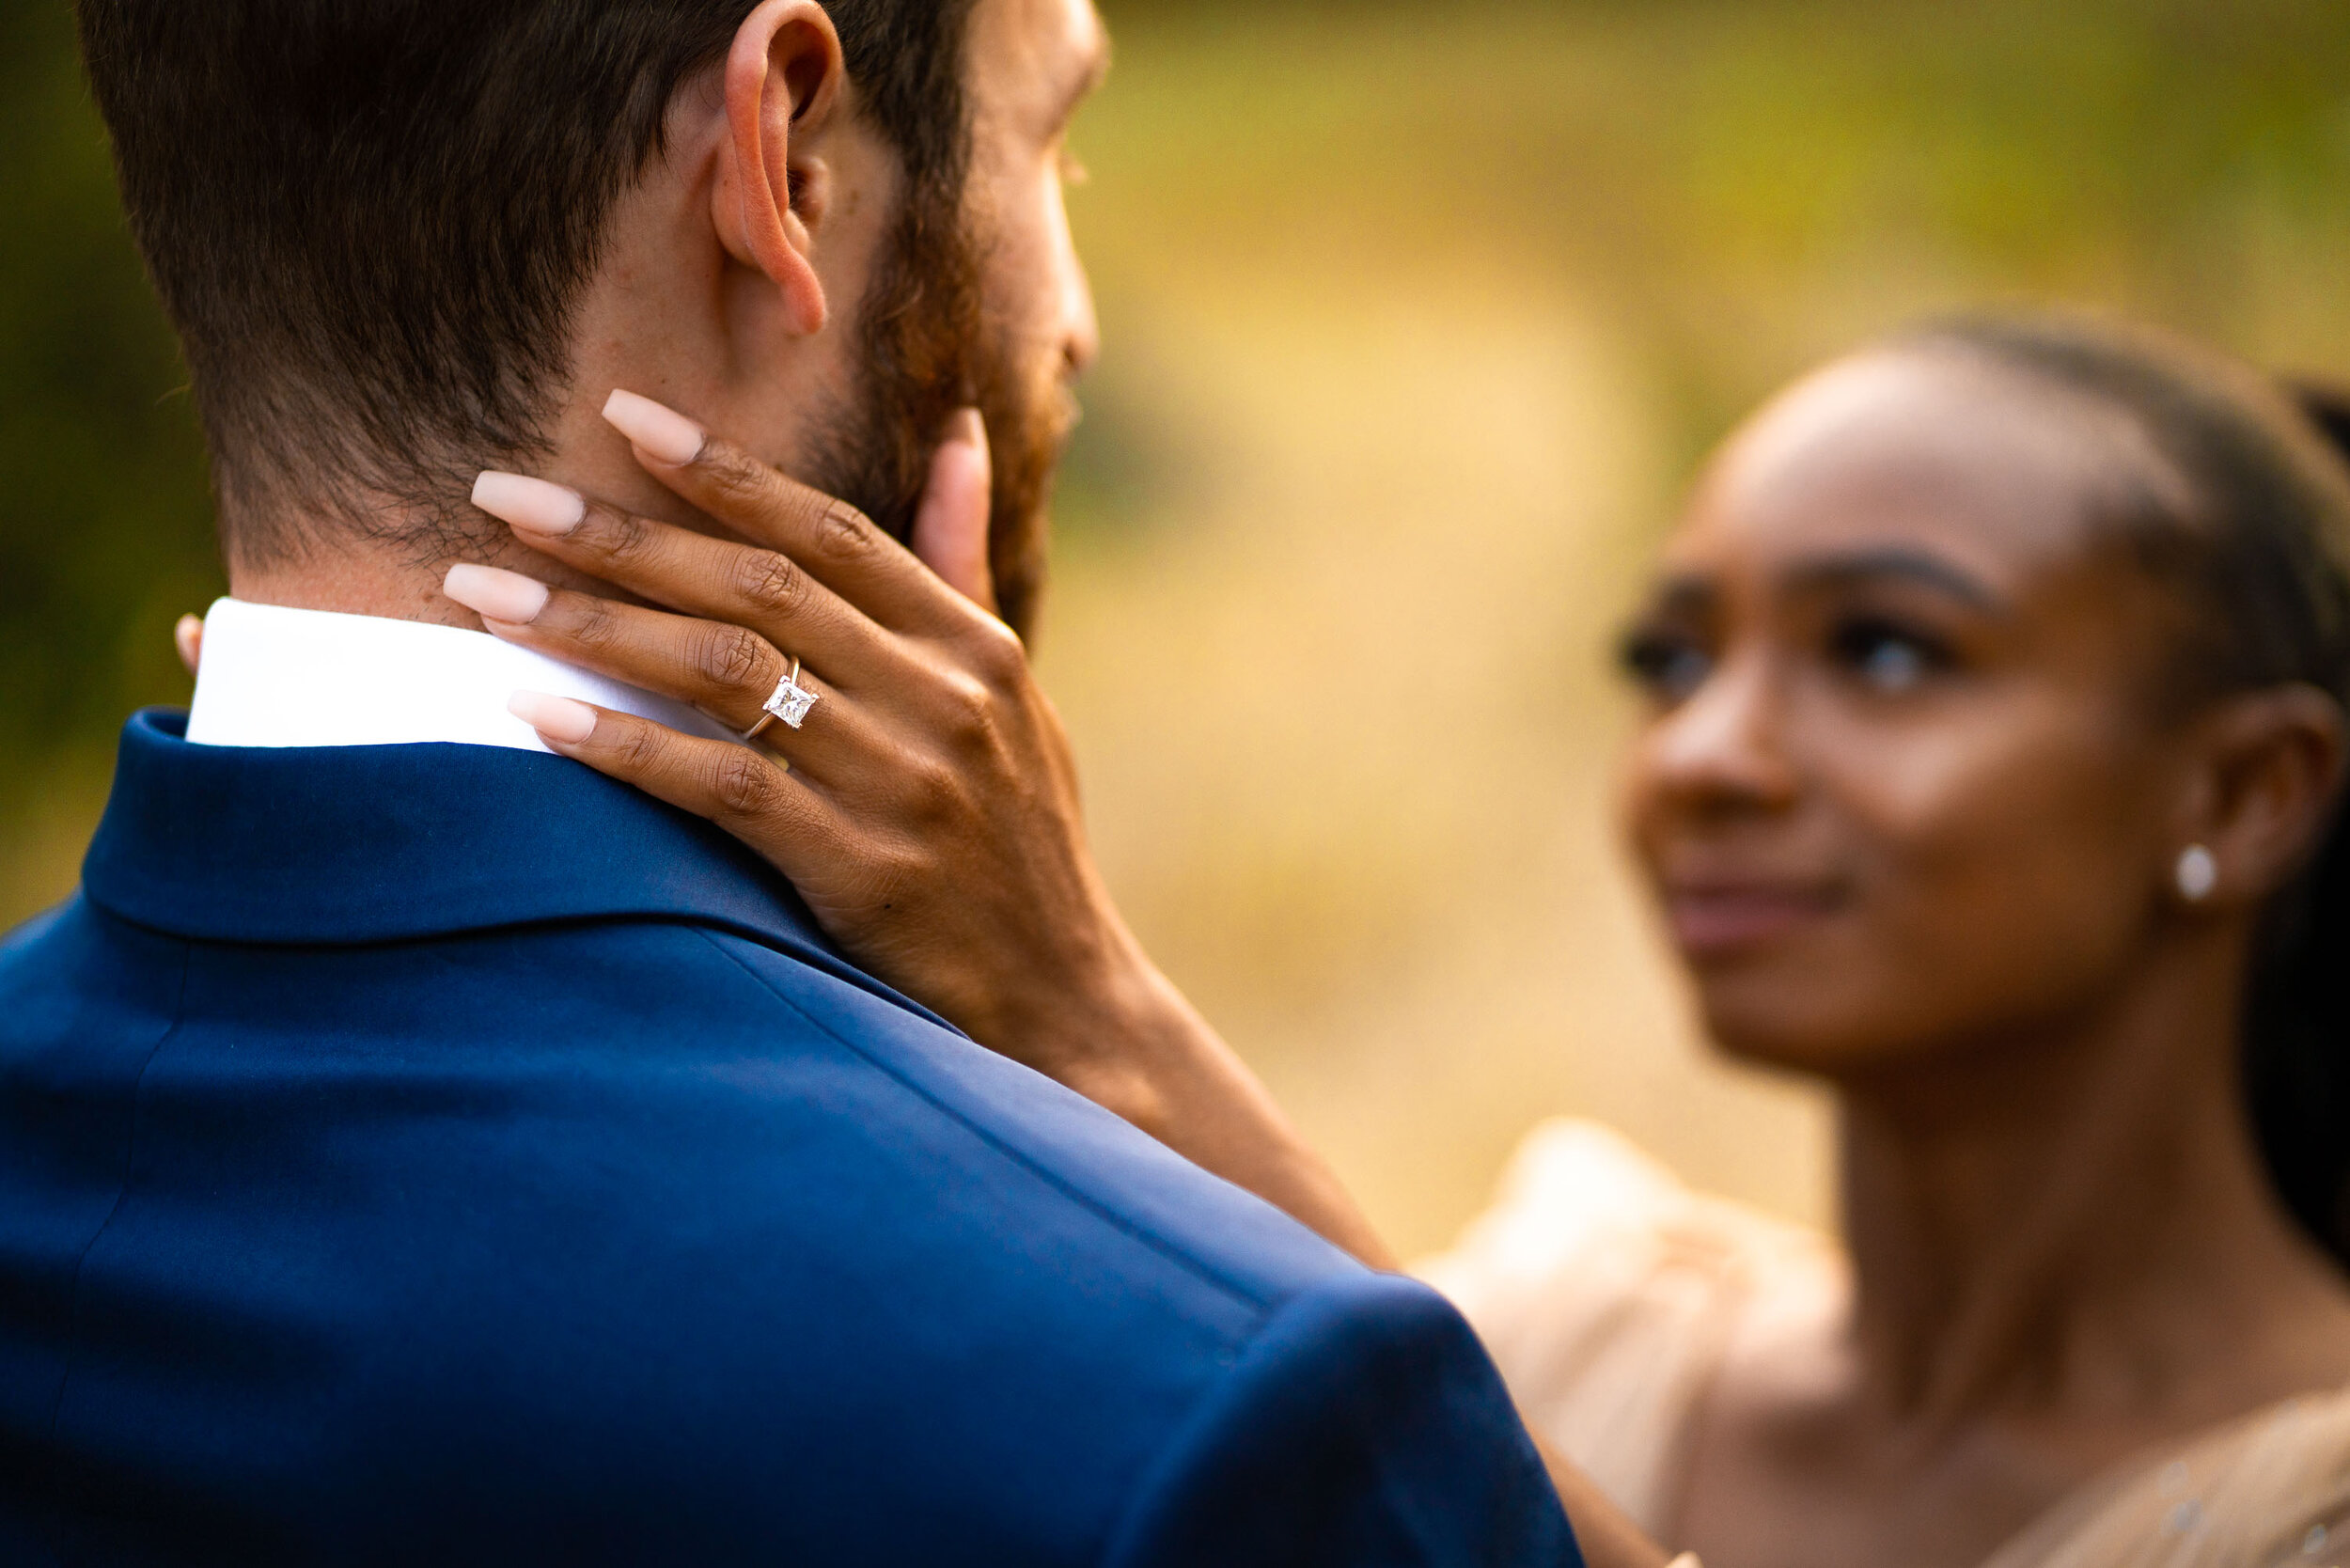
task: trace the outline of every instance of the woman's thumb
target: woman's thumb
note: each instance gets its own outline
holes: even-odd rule
[[[991,613],[997,611],[990,558],[992,481],[992,460],[984,422],[978,410],[965,408],[953,416],[933,461],[929,484],[915,525],[911,545],[916,556],[948,585]]]
[[[191,614],[180,617],[175,628],[175,644],[181,661],[192,677],[198,672],[204,631],[204,622],[201,618]]]

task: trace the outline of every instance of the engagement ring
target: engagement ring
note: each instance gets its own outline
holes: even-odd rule
[[[820,699],[819,694],[803,688],[798,682],[801,672],[800,662],[795,659],[790,675],[784,679],[763,707],[763,717],[743,737],[745,742],[756,741],[770,726],[778,721],[793,730],[801,729],[813,707]]]

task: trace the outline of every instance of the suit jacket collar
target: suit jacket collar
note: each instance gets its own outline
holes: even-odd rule
[[[748,936],[911,1007],[833,952],[789,884],[722,832],[565,758],[458,744],[282,750],[201,746],[184,741],[185,713],[150,709],[125,726],[112,798],[84,866],[85,894],[99,908],[141,926],[191,939],[261,945],[366,945],[432,938],[546,922],[608,918],[664,919],[712,925]]]

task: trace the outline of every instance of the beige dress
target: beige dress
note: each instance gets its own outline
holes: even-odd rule
[[[1657,1535],[1668,1528],[1691,1417],[1713,1379],[1739,1313],[1761,1294],[1835,1287],[1845,1263],[1827,1237],[1694,1192],[1620,1137],[1592,1123],[1560,1121],[1541,1126],[1519,1150],[1496,1205],[1467,1231],[1455,1249],[1421,1269],[1479,1327],[1532,1426]],[[1982,1568],[2350,1568],[2350,1391],[2293,1401],[2134,1464],[2072,1496],[1993,1557]]]

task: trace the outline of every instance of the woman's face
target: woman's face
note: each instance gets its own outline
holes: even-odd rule
[[[1719,460],[1667,551],[1653,596],[1627,640],[1626,661],[1652,704],[1625,780],[1628,827],[1717,1041],[1737,1055],[1831,1075],[1872,1071],[2058,1024],[2110,996],[2143,954],[2178,845],[2168,808],[2184,759],[2160,716],[2157,682],[2176,610],[2090,518],[2120,483],[2166,484],[2167,468],[2134,425],[2094,403],[1954,353],[1897,352],[1850,360],[1800,385],[1749,425]]]

